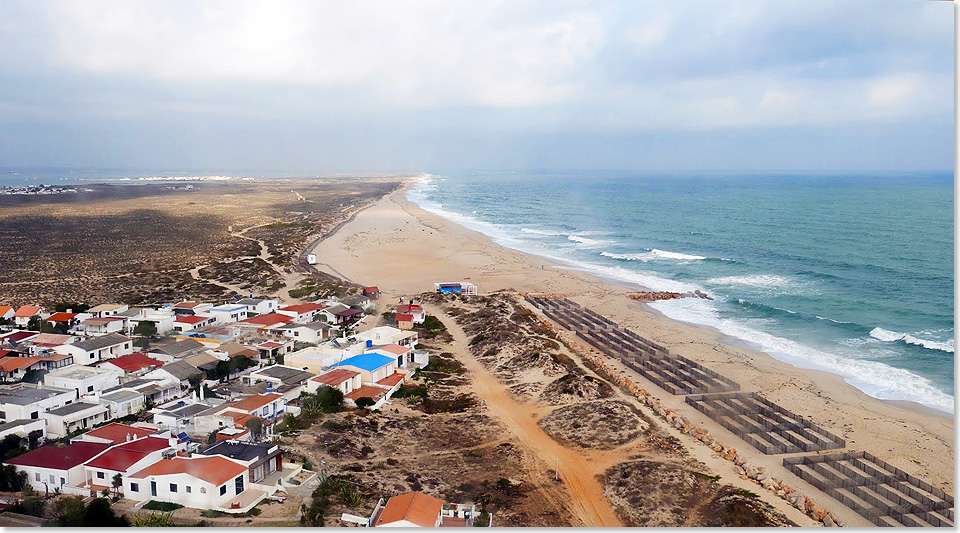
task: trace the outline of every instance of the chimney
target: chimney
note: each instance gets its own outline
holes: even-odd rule
[[[131,436],[129,432],[126,435],[126,441],[130,441],[131,440]]]
[[[204,399],[204,387],[201,385],[199,388],[199,397],[200,401],[203,401]]]

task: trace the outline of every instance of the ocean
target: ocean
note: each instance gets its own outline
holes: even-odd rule
[[[714,300],[688,298],[655,302],[650,305],[669,318],[718,330],[736,343],[752,346],[795,366],[833,372],[871,396],[883,399],[914,401],[945,412],[954,412],[954,210],[952,173],[811,175],[778,173],[720,174],[670,174],[612,173],[541,174],[479,173],[423,175],[407,197],[427,210],[485,234],[501,245],[548,258],[568,267],[645,289],[684,292],[700,289]]]

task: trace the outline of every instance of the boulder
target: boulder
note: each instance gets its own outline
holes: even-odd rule
[[[734,448],[728,448],[726,452],[723,454],[723,458],[727,460],[734,460],[737,456],[737,450]]]
[[[819,504],[812,500],[808,498],[806,500],[806,510],[810,517],[819,522],[828,514],[827,510]]]
[[[837,527],[837,525],[832,517],[832,515],[828,513],[822,520],[822,523],[827,527]]]
[[[762,487],[769,490],[775,490],[779,488],[776,482],[773,478],[769,477],[765,477],[759,480]]]

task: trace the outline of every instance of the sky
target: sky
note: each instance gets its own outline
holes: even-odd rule
[[[546,1],[196,1],[0,0],[0,167],[86,167],[198,172],[307,174],[495,170],[953,170],[954,161],[954,2],[902,0]]]

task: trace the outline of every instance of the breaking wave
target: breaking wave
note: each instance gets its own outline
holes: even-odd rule
[[[693,261],[705,260],[707,257],[660,250],[655,248],[650,248],[646,252],[629,254],[620,254],[603,251],[599,255],[613,259],[629,261],[639,261],[646,262],[658,260],[670,260]]]
[[[919,338],[909,334],[890,331],[877,327],[870,331],[870,336],[883,342],[896,342],[901,341],[907,344],[915,345],[932,350],[937,350],[949,353],[954,353],[955,349],[954,342],[952,339],[948,341],[938,341]]]

